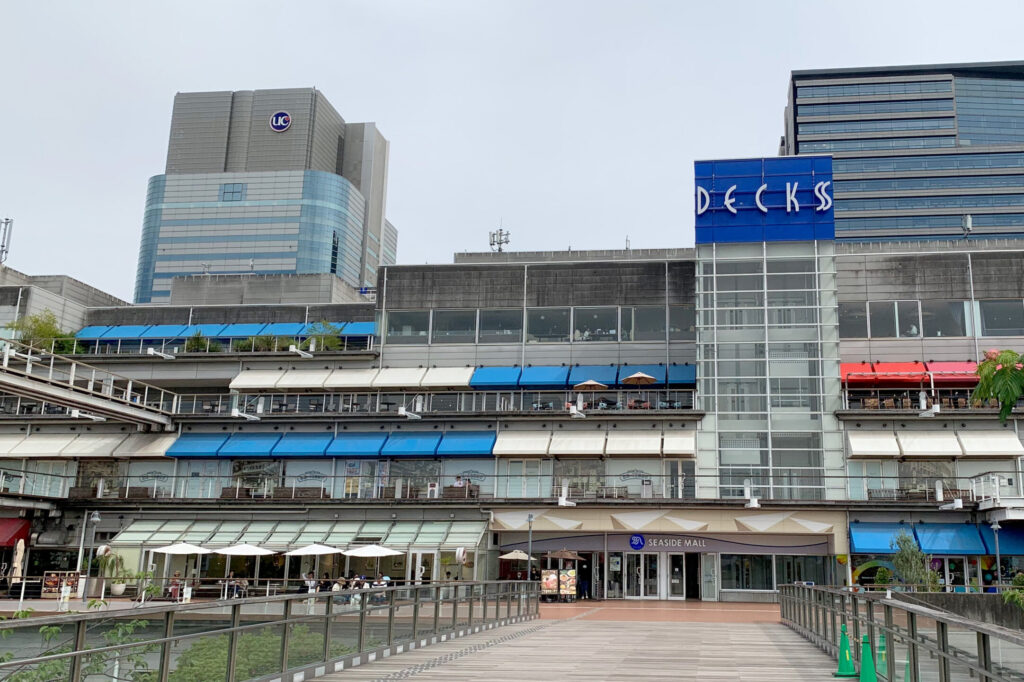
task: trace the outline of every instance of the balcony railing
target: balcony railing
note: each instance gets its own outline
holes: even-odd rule
[[[998,410],[999,406],[996,400],[981,401],[972,399],[970,389],[918,389],[879,388],[875,389],[845,389],[843,393],[843,408],[851,410],[927,410],[938,404],[940,412],[960,410]],[[1024,401],[1020,401],[1018,407],[1024,406]]]
[[[611,391],[583,394],[583,401],[574,391],[509,391],[505,392],[473,391],[426,393],[363,392],[343,393],[290,393],[180,394],[178,404],[178,415],[230,415],[235,408],[249,415],[397,414],[400,408],[415,414],[430,413],[533,412],[545,413],[568,412],[573,408],[595,413],[641,412],[694,409],[695,399],[694,390],[667,390]]]
[[[513,475],[483,475],[460,481],[444,473],[401,472],[384,475],[337,475],[270,473],[167,475],[157,472],[76,481],[72,478],[10,470],[2,471],[4,491],[29,493],[47,497],[67,496],[78,499],[279,501],[283,500],[420,501],[429,502],[544,500],[553,502],[562,498],[579,502],[607,502],[644,500],[749,499],[788,501],[812,501],[823,500],[947,504],[958,498],[966,505],[995,497],[1022,497],[1021,484],[1016,471],[990,472],[976,476],[908,479],[895,476],[829,476],[814,468],[764,469],[735,467],[716,474],[648,474],[640,470],[621,473]]]
[[[318,336],[297,338],[293,336],[255,336],[257,337],[189,338],[104,339],[77,339],[73,338],[33,339],[33,347],[52,353],[63,355],[145,355],[153,351],[170,355],[187,354],[270,353],[288,353],[292,345],[311,352],[362,352],[373,351],[376,345],[374,336]]]

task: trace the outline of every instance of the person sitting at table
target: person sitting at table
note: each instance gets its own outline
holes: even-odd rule
[[[339,576],[336,581],[335,580],[330,589],[334,593],[345,591],[348,587],[348,582],[344,576]],[[335,604],[340,604],[347,603],[348,599],[344,596],[334,596],[333,600]]]
[[[241,589],[238,578],[236,579],[234,572],[230,571],[226,580],[226,588],[225,593],[228,598],[236,598],[241,594]]]
[[[318,586],[318,591],[331,591],[333,582],[330,578],[328,572],[324,572],[323,577]]]
[[[181,579],[181,575],[180,571],[175,571],[169,583],[169,590],[170,598],[174,601],[178,601],[180,595],[182,582]]]
[[[309,572],[306,576],[306,580],[304,581],[305,593],[313,593],[317,592],[318,583],[313,572]]]
[[[459,488],[464,487],[465,484],[461,476],[456,476],[453,486]]]

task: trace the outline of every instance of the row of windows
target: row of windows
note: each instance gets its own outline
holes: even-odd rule
[[[903,190],[930,189],[983,188],[1011,187],[1024,189],[1024,175],[991,175],[987,176],[952,176],[928,178],[909,178],[858,180],[843,180],[835,181],[833,187],[836,192],[894,191]]]
[[[797,98],[881,95],[914,94],[936,92],[952,92],[952,80],[940,80],[938,81],[903,82],[867,83],[820,86],[803,86],[797,88]]]
[[[962,216],[957,214],[952,216],[919,216],[880,218],[842,218],[836,220],[836,232],[851,230],[881,229],[888,230],[901,229],[960,228],[962,224]],[[974,228],[1006,226],[1024,226],[1024,214],[972,214]]]
[[[964,337],[976,335],[985,336],[1024,336],[1024,299],[995,299],[972,302],[959,300],[931,300],[879,301],[848,303],[840,303],[838,313],[840,338],[905,338],[932,337]]]
[[[837,203],[837,210],[850,211],[873,210],[887,210],[961,208],[978,208],[1012,206],[1024,206],[1024,195],[1016,194],[1002,194],[1000,195],[965,195],[922,197],[895,197],[860,199],[844,199]]]
[[[951,129],[955,127],[954,118],[931,118],[849,121],[802,123],[798,124],[798,133],[802,135],[836,133],[883,132],[909,130]]]
[[[806,116],[831,116],[869,114],[946,111],[953,111],[953,99],[942,99],[901,101],[871,102],[852,102],[821,104],[802,104],[797,107],[797,115],[801,117]]]
[[[691,340],[696,336],[693,306],[669,306],[666,313],[666,306],[634,306],[626,307],[527,308],[508,309],[389,311],[386,317],[386,342],[395,344],[455,343],[521,343],[525,335],[526,343],[550,342],[635,341],[661,341],[670,340]]]
[[[870,157],[850,159],[834,159],[833,164],[833,172],[841,173],[895,171],[950,170],[996,168],[1017,168],[1024,167],[1024,153],[1010,153],[952,154],[899,157]]]
[[[781,556],[757,555],[721,554],[721,588],[727,590],[731,589],[744,590],[775,590],[777,585],[787,585],[796,582],[810,582],[816,584],[829,584],[831,573],[828,565],[829,557],[819,556]]]
[[[939,147],[956,147],[955,137],[917,137],[913,138],[895,138],[842,140],[799,142],[799,153],[830,151],[847,151],[897,149],[913,149]]]

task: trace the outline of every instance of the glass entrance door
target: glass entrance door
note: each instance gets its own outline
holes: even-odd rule
[[[668,571],[666,572],[668,584],[665,589],[665,593],[669,599],[686,599],[685,560],[685,554],[668,554]]]
[[[718,601],[718,554],[701,554],[701,572],[702,576],[701,589],[701,596],[703,600],[712,601]]]
[[[659,553],[626,553],[625,557],[626,569],[626,598],[643,598],[658,599],[660,594]]]
[[[436,563],[436,551],[423,551],[413,550],[410,555],[408,580],[413,581],[417,584],[421,581],[427,582],[435,579],[434,572]]]
[[[964,557],[952,556],[950,557],[932,557],[930,568],[938,573],[940,582],[946,592],[967,592],[968,578],[966,567],[967,563]]]

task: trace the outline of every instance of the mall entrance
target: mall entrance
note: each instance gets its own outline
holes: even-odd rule
[[[611,553],[611,565],[614,566],[621,561],[623,566],[624,591],[622,596],[627,599],[673,600],[692,599],[697,600],[701,599],[701,553],[641,552],[624,552],[619,560],[620,553]]]

